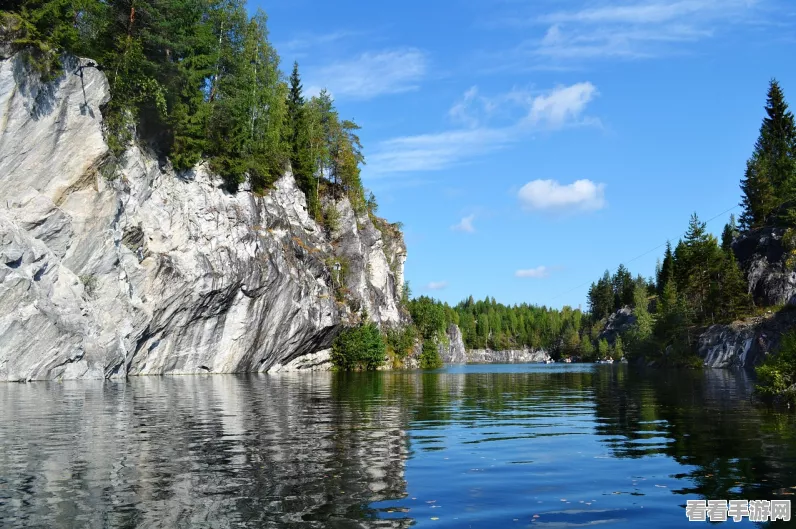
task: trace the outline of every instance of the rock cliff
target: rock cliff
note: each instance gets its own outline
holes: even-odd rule
[[[517,350],[504,350],[475,349],[467,351],[467,363],[541,363],[551,359],[550,355],[546,351],[542,350],[521,349]]]
[[[0,380],[121,377],[132,375],[243,372],[323,366],[325,353],[342,324],[364,315],[384,326],[401,324],[400,300],[406,251],[399,233],[386,240],[367,214],[356,214],[346,200],[334,204],[340,214],[338,233],[329,235],[308,216],[304,195],[287,172],[264,197],[243,189],[233,195],[223,190],[220,180],[203,165],[181,175],[143,149],[133,145],[118,159],[111,156],[103,137],[101,107],[109,97],[106,77],[83,60],[69,60],[63,76],[44,86],[28,73],[19,59],[0,60],[0,353]]]
[[[796,268],[787,265],[789,254],[783,240],[785,233],[784,228],[763,228],[737,238],[733,243],[733,249],[742,269],[746,272],[749,285],[749,290],[757,303],[763,306],[786,305],[796,305]]]
[[[544,350],[538,350],[522,349],[514,350],[466,349],[463,340],[460,328],[455,324],[451,324],[446,331],[447,343],[443,342],[438,345],[438,352],[444,364],[455,364],[476,363],[480,364],[493,363],[540,363],[551,359],[550,355]]]
[[[783,228],[768,228],[757,229],[733,240],[733,250],[748,279],[749,291],[759,306],[796,306],[796,270],[788,263],[789,251],[784,240],[785,232]],[[776,353],[782,334],[796,327],[796,313],[789,310],[758,318],[751,318],[728,325],[714,325],[701,335],[698,342],[698,354],[709,367],[752,367],[760,364],[768,353]]]
[[[447,343],[443,342],[438,344],[438,352],[443,363],[448,364],[460,364],[467,363],[468,359],[467,354],[460,329],[457,324],[450,324],[446,332]]]
[[[782,336],[785,332],[796,327],[796,311],[792,310],[769,315],[767,317],[753,318],[728,325],[713,325],[699,337],[698,346],[698,354],[708,367],[753,367],[761,363],[769,353],[776,353]]]

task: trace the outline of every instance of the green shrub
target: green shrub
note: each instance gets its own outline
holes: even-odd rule
[[[343,331],[335,338],[332,347],[331,361],[336,368],[342,370],[375,370],[386,361],[385,355],[386,349],[384,339],[375,324],[370,323],[357,326]]]
[[[416,329],[413,325],[409,325],[401,329],[390,329],[387,331],[386,338],[387,345],[395,356],[400,359],[406,358],[412,351],[414,347],[415,340],[417,333]]]
[[[766,401],[775,402],[796,403],[796,330],[789,332],[783,336],[779,353],[768,357],[763,364],[756,368],[758,383],[756,389],[759,395]]]
[[[420,357],[420,369],[436,369],[442,367],[443,363],[439,355],[436,343],[432,339],[427,339],[423,341],[422,351]]]

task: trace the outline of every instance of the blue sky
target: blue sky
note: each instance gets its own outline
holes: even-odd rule
[[[739,203],[738,183],[760,127],[768,80],[775,76],[796,106],[796,3],[789,0],[478,0],[377,2],[277,0],[252,4],[268,13],[272,39],[287,69],[297,59],[307,92],[331,91],[342,116],[359,122],[367,163],[363,171],[364,184],[378,195],[381,216],[404,223],[408,254],[405,272],[415,294],[427,294],[454,304],[470,295],[480,299],[488,295],[506,303],[584,306],[588,283],[624,262],[634,274],[651,275],[662,249],[628,261],[682,234],[693,211],[706,221]],[[708,225],[718,233],[729,216],[727,212]]]

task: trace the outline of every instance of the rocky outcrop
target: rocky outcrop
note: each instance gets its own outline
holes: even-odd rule
[[[475,349],[467,351],[467,363],[543,363],[552,358],[546,351],[542,350],[518,349],[520,350],[502,350]]]
[[[541,363],[551,359],[550,355],[545,350],[532,350],[528,349],[508,350],[473,349],[467,350],[463,341],[461,330],[456,324],[450,324],[446,332],[446,341],[441,341],[438,345],[438,352],[444,364],[459,364],[474,363],[478,364],[499,363]]]
[[[459,364],[468,363],[467,354],[460,329],[457,324],[450,324],[446,332],[447,343],[442,340],[438,345],[438,351],[443,363],[448,364]]]
[[[242,372],[321,366],[321,357],[295,360],[327,349],[344,322],[357,319],[360,308],[381,325],[398,325],[402,317],[397,307],[401,292],[405,247],[399,238],[387,245],[367,215],[356,215],[346,200],[335,204],[341,214],[339,242],[330,239],[307,213],[305,199],[288,172],[265,197],[245,190],[230,195],[204,164],[182,175],[141,148],[132,147],[119,159],[113,159],[103,138],[101,106],[108,99],[108,84],[103,74],[83,61],[69,60],[64,74],[52,84],[40,85],[18,58],[0,62],[0,354],[0,380],[119,377],[137,375]],[[335,278],[334,264],[345,260],[351,263],[345,278]]]
[[[758,318],[735,322],[729,325],[713,325],[699,337],[697,353],[708,367],[752,367],[761,363],[769,353],[776,353],[782,336],[786,332],[796,327],[796,311],[786,311]]]
[[[605,326],[598,336],[598,339],[605,339],[609,344],[613,344],[618,336],[630,331],[637,319],[633,312],[631,307],[625,306],[608,316]]]
[[[750,292],[757,303],[763,306],[786,305],[796,305],[796,268],[787,265],[790,254],[787,250],[783,240],[785,233],[784,228],[763,228],[737,238],[733,243],[733,249],[742,269],[746,271]]]

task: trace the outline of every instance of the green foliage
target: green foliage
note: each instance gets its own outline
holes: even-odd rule
[[[411,286],[409,281],[405,281],[401,293],[401,306],[407,310],[410,306],[412,293]]]
[[[355,122],[339,119],[327,91],[305,102],[296,64],[288,86],[279,68],[279,58],[268,39],[267,18],[260,10],[250,17],[243,0],[17,0],[0,13],[0,40],[19,54],[44,83],[60,75],[62,53],[92,58],[109,79],[111,98],[102,110],[107,141],[117,158],[135,139],[169,158],[176,170],[189,170],[204,158],[222,178],[231,192],[248,178],[255,192],[265,192],[291,162],[298,186],[304,191],[311,216],[320,221],[320,187],[326,186],[332,194],[343,190],[357,212],[376,211],[375,198],[366,199],[359,174],[364,158]]]
[[[497,303],[493,297],[480,301],[475,301],[472,296],[453,307],[428,297],[422,296],[408,302],[409,312],[422,337],[426,339],[444,339],[445,331],[451,323],[459,326],[465,346],[470,349],[511,349],[522,348],[539,349],[543,348],[556,354],[579,355],[582,342],[589,340],[588,320],[581,311],[566,307],[560,310],[525,304],[510,306]],[[407,298],[412,294],[405,287]]]
[[[761,366],[756,367],[758,382],[756,387],[758,394],[765,400],[773,402],[780,402],[792,404],[796,404],[796,331],[790,331],[782,337],[780,348],[778,354],[768,356]]]
[[[93,298],[96,292],[98,281],[96,276],[91,274],[87,275],[82,275],[78,277],[83,284],[85,293],[89,298]]]
[[[386,361],[386,348],[384,340],[376,324],[369,323],[342,331],[335,339],[332,345],[331,361],[336,368],[342,370],[375,370]]]
[[[328,204],[323,211],[323,223],[327,233],[329,236],[339,230],[340,226],[340,215],[334,204]]]
[[[588,337],[584,337],[581,341],[580,346],[580,357],[583,362],[590,362],[595,360],[595,354],[596,354],[594,346],[592,342]]]
[[[409,311],[416,326],[424,339],[431,339],[441,333],[445,332],[447,326],[445,306],[426,296],[421,297],[413,300],[409,304]]]
[[[654,324],[654,320],[648,309],[648,290],[641,285],[637,285],[634,291],[634,314],[636,318],[636,322],[628,333],[628,340],[627,355],[630,357],[637,357],[645,354],[655,347],[652,341]]]
[[[597,346],[597,355],[599,359],[606,359],[610,357],[611,350],[609,345],[606,339],[599,339]]]
[[[404,359],[413,351],[417,334],[417,328],[413,325],[408,325],[400,329],[389,329],[386,334],[386,341],[388,352],[394,357],[400,360]]]
[[[789,110],[782,91],[776,80],[770,82],[767,98],[766,112],[753,153],[748,162],[745,174],[741,183],[743,212],[740,219],[742,227],[748,230],[771,224],[780,224],[793,225],[796,221],[796,126],[793,115]]]
[[[331,274],[332,283],[332,287],[335,295],[335,299],[339,302],[344,302],[348,291],[346,283],[350,266],[348,259],[344,257],[329,257],[325,262]]]
[[[625,354],[624,349],[624,345],[621,336],[617,336],[613,345],[611,353],[611,358],[615,360],[620,360],[624,358]]]
[[[422,351],[419,360],[419,365],[421,369],[436,369],[442,367],[443,365],[442,361],[439,355],[436,343],[431,339],[424,339],[422,347]]]

